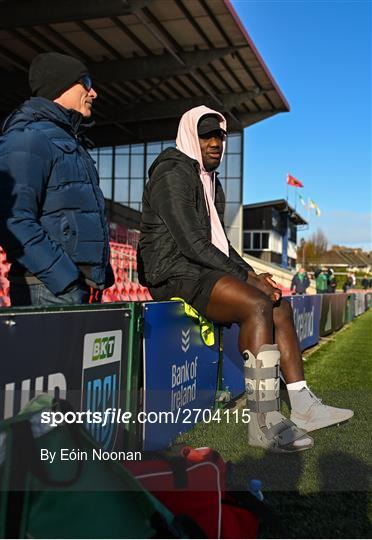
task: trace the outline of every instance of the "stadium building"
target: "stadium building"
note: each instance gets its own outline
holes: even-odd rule
[[[243,248],[244,254],[248,254],[267,262],[276,264],[286,268],[290,268],[295,269],[297,258],[297,230],[307,226],[307,222],[298,214],[294,208],[289,205],[287,200],[280,199],[273,201],[244,205],[243,216]]]
[[[229,0],[110,0],[95,2],[87,0],[66,0],[62,2],[16,0],[0,2],[0,68],[2,84],[0,100],[0,119],[4,119],[10,111],[29,96],[27,77],[28,65],[37,54],[51,50],[75,56],[87,64],[99,96],[94,107],[95,126],[88,132],[97,147],[92,153],[96,161],[107,206],[113,240],[135,245],[140,216],[142,195],[149,165],[164,147],[173,145],[180,116],[188,109],[202,104],[223,112],[227,119],[229,131],[226,154],[220,169],[220,177],[227,201],[225,221],[229,238],[235,247],[242,253],[243,143],[245,128],[281,112],[289,112],[289,105],[242,24]]]

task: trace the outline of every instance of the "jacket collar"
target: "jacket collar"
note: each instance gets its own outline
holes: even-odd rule
[[[80,130],[84,126],[82,123],[84,118],[78,111],[67,109],[54,102],[42,97],[32,97],[9,115],[3,124],[2,129],[4,133],[13,129],[22,129],[29,123],[37,121],[48,120],[53,122],[72,134],[74,137],[78,137]]]

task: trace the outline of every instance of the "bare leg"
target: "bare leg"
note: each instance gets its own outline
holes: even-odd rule
[[[250,350],[252,354],[257,355],[262,344],[273,344],[273,308],[272,303],[266,295],[255,287],[244,282],[230,275],[226,275],[219,280],[213,288],[207,307],[207,317],[212,320],[219,323],[237,323],[240,325],[239,344],[239,349],[241,353],[246,350]]]
[[[230,323],[234,322],[240,324],[239,345],[240,353],[248,349],[256,356],[262,344],[273,344],[273,326],[275,339],[281,353],[281,368],[287,384],[304,379],[303,362],[298,340],[293,321],[293,313],[290,304],[283,299],[279,305],[273,308],[270,299],[260,290],[232,276],[224,276],[215,285],[212,291],[207,308],[207,317],[219,323]]]
[[[287,384],[299,381],[305,379],[303,367],[302,355],[300,349],[298,339],[293,320],[293,313],[291,305],[285,300],[281,300],[280,305],[276,306],[273,311],[274,331],[274,339],[277,344],[281,354],[281,369]]]
[[[268,296],[257,288],[227,274],[216,283],[211,293],[206,312],[207,317],[219,323],[230,323],[234,322],[240,324],[239,343],[239,350],[243,353],[245,382],[247,390],[247,406],[251,411],[251,419],[248,430],[249,444],[280,452],[295,452],[309,448],[313,443],[312,439],[290,422],[286,420],[280,412],[279,379],[277,369],[279,365],[280,354],[273,342],[273,305]],[[284,310],[280,309],[279,314]]]

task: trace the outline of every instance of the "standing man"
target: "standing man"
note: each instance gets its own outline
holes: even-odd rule
[[[306,432],[346,420],[353,415],[353,411],[326,406],[306,386],[302,359],[289,302],[281,300],[281,293],[269,273],[257,275],[232,247],[225,234],[223,220],[225,201],[223,191],[216,172],[224,153],[226,134],[226,120],[221,114],[201,105],[186,112],[180,120],[176,142],[177,148],[168,148],[159,155],[148,171],[150,179],[145,188],[138,255],[139,278],[142,284],[148,286],[154,300],[168,300],[174,297],[181,297],[209,319],[222,324],[239,323],[239,347],[244,365],[248,407],[251,411],[249,427],[249,440],[250,444],[278,452],[296,452],[313,446],[313,440]],[[279,396],[279,360],[289,393],[292,408],[291,421],[281,415]]]
[[[310,281],[308,276],[304,268],[302,266],[294,276],[291,283],[291,290],[292,294],[306,294],[306,291],[310,284]]]
[[[316,288],[317,294],[324,294],[328,292],[328,277],[327,268],[323,267],[320,273],[317,275],[316,280]]]
[[[329,268],[327,272],[328,284],[328,293],[335,293],[336,291],[337,285],[337,281],[334,272],[332,268]]]
[[[8,117],[3,126],[3,134],[0,138],[0,241],[12,266],[9,273],[11,305],[15,306],[26,305],[78,304],[100,301],[102,290],[113,284],[113,273],[110,265],[109,236],[105,214],[104,198],[100,189],[98,175],[93,162],[87,150],[87,142],[82,134],[83,122],[91,117],[93,104],[97,96],[86,66],[75,58],[62,54],[52,52],[39,54],[33,61],[29,70],[29,83],[34,97],[25,102]]]

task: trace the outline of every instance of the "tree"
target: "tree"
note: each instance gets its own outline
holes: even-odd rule
[[[322,256],[327,252],[328,244],[328,240],[327,238],[321,229],[317,229],[317,231],[311,235],[306,242],[303,238],[300,240],[300,244],[297,251],[298,260],[300,260],[304,266],[311,264],[320,264]]]

